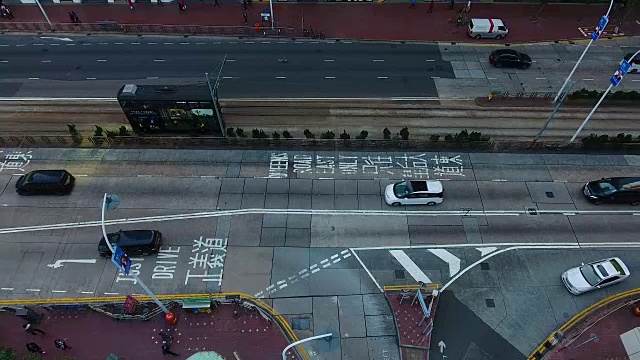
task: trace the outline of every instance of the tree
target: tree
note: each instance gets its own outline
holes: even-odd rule
[[[403,141],[404,140],[408,140],[409,138],[409,131],[407,127],[405,127],[401,129],[400,133],[399,133]]]
[[[0,360],[17,360],[17,356],[16,351],[15,349],[7,348],[0,348]]]
[[[345,131],[347,130],[343,130],[343,132],[344,133],[340,134],[340,139],[345,140],[350,139],[350,135]]]

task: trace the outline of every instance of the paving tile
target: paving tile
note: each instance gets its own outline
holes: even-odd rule
[[[287,209],[288,207],[289,198],[288,194],[266,194],[265,201],[265,208],[270,209]]]
[[[358,195],[358,208],[361,210],[382,210],[382,200],[380,195]]]
[[[287,228],[309,229],[311,228],[311,222],[312,216],[310,215],[288,215],[287,224]]]
[[[313,180],[312,187],[312,194],[329,195],[333,195],[335,191],[335,181],[333,180],[328,180],[323,179],[319,180]]]
[[[310,179],[290,179],[289,182],[289,193],[292,194],[311,194],[312,192],[312,180]]]
[[[285,238],[286,228],[262,228],[260,240],[260,246],[284,246],[285,242]]]
[[[285,214],[264,214],[263,217],[263,221],[262,226],[266,228],[267,227],[286,227],[287,221],[287,215]]]
[[[246,209],[260,209],[264,208],[265,202],[265,194],[258,194],[244,193],[242,196],[242,203],[241,208]]]
[[[375,315],[371,316],[365,316],[366,326],[366,330],[367,336],[389,336],[396,335],[396,331],[394,321],[392,315]]]
[[[244,188],[244,193],[260,194],[264,194],[266,192],[267,180],[268,179],[260,178],[247,178],[245,179]]]
[[[240,178],[225,178],[223,179],[222,180],[222,184],[220,192],[223,193],[230,193],[241,194],[243,193],[244,183],[244,179]]]
[[[229,209],[240,209],[242,201],[242,194],[238,193],[239,194],[221,193],[218,200],[218,204],[217,208],[222,210]]]
[[[285,194],[289,193],[289,179],[268,179],[267,182],[267,193],[274,194]]]
[[[363,294],[363,300],[365,315],[376,315],[391,314],[391,310],[386,299],[385,298],[384,294]]]
[[[357,181],[358,185],[358,194],[361,195],[380,195],[380,188],[379,181],[377,180],[359,180]]]
[[[358,196],[356,195],[340,195],[335,197],[335,209],[340,210],[353,210],[358,209]]]
[[[303,247],[307,248],[310,247],[310,241],[311,243],[310,234],[310,228],[301,229],[291,228],[287,228],[286,233],[286,239],[285,246],[290,247]]]
[[[353,195],[357,194],[358,188],[358,182],[355,180],[335,180],[335,194],[338,195],[346,194],[347,195]]]
[[[289,314],[312,314],[312,297],[297,297],[295,298],[291,298],[273,299],[273,307],[278,313],[286,315]]]
[[[334,199],[334,195],[312,195],[312,209],[323,210],[331,210],[335,209]]]
[[[349,296],[338,296],[338,305],[340,320],[340,333],[343,338],[358,337],[367,337],[364,310],[363,299],[362,295],[351,295]]]
[[[289,200],[288,207],[291,209],[311,209],[312,207],[311,199],[311,195],[290,193],[289,196]]]

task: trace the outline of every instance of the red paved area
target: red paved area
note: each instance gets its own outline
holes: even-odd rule
[[[413,9],[407,4],[359,4],[355,3],[325,4],[274,4],[275,21],[281,26],[294,28],[297,35],[301,35],[303,25],[324,32],[328,38],[346,38],[392,40],[455,41],[468,41],[464,26],[457,26],[449,22],[462,9],[463,3],[457,3],[454,11],[448,11],[449,3],[437,3],[432,14],[427,13],[428,3],[420,3]],[[126,4],[107,4],[43,5],[52,22],[69,23],[68,11],[74,10],[84,24],[110,20],[125,24],[205,25],[220,26],[244,26],[241,4],[222,4],[219,9],[210,3],[188,3],[187,13],[179,13],[177,6],[173,3],[161,6],[154,4],[138,4],[132,12]],[[484,17],[501,18],[511,30],[508,37],[500,42],[512,42],[586,38],[579,27],[594,28],[599,18],[606,13],[606,6],[565,4],[551,4],[543,8],[537,21],[531,21],[540,8],[538,4],[515,4],[484,3],[471,5],[470,17]],[[13,5],[16,22],[44,22],[44,18],[36,5]],[[636,21],[640,15],[630,14],[620,30],[627,35],[640,34],[640,25]],[[255,2],[248,12],[250,25],[259,22],[259,12],[268,7],[268,3]],[[611,29],[622,14],[612,13]],[[492,40],[481,40],[488,43]]]
[[[161,315],[144,322],[137,320],[128,320],[116,321],[108,316],[89,311],[67,310],[48,311],[36,307],[38,312],[45,314],[44,320],[35,327],[47,332],[45,335],[32,335],[25,332],[22,327],[25,321],[11,313],[5,312],[0,313],[0,347],[12,347],[17,349],[19,355],[27,355],[26,343],[35,342],[47,352],[42,359],[55,359],[64,352],[55,348],[53,341],[58,338],[67,338],[67,344],[73,348],[65,352],[77,360],[104,360],[112,353],[127,359],[146,360],[163,358],[161,349],[162,341],[158,335],[160,331],[170,332],[173,337],[172,351],[181,355],[175,359],[184,359],[200,351],[214,351],[228,359],[235,359],[234,352],[243,360],[253,359],[258,360],[281,358],[281,352],[288,343],[277,324],[268,322],[255,311],[248,311],[235,320],[232,315],[233,305],[220,305],[218,309],[209,313],[186,313],[180,309],[173,309],[179,318],[177,325],[170,327],[166,324]],[[298,359],[290,355],[289,359]]]
[[[544,360],[575,360],[579,359],[600,360],[607,360],[628,359],[627,353],[619,336],[632,329],[640,326],[640,317],[633,315],[633,305],[623,305],[631,300],[627,298],[625,302],[599,309],[589,315],[579,324],[568,332],[565,339],[549,351]]]
[[[417,326],[425,315],[417,299],[412,306],[413,299],[415,296],[415,291],[411,291],[407,294],[411,297],[402,299],[402,291],[386,291],[385,294],[393,312],[399,336],[399,342],[402,352],[403,358],[408,358],[407,353],[407,346],[413,349],[420,348],[425,350],[422,354],[422,359],[428,359],[428,350],[430,346],[432,324],[431,322],[435,315],[436,311],[438,298],[436,298],[432,307],[431,316],[422,322],[421,326]],[[427,306],[431,300],[431,295],[424,298]]]

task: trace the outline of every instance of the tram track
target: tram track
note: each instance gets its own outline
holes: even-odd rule
[[[470,101],[431,101],[351,100],[347,101],[325,100],[297,100],[283,101],[261,100],[221,100],[226,127],[241,128],[248,134],[253,129],[261,129],[268,133],[287,130],[296,137],[302,137],[306,128],[318,136],[329,129],[338,136],[345,129],[353,138],[363,130],[369,131],[369,138],[382,138],[382,129],[388,128],[395,134],[403,127],[408,127],[412,138],[439,134],[456,133],[464,129],[481,132],[494,138],[529,139],[535,135],[550,114],[550,107],[521,107],[515,108],[481,107]],[[117,101],[89,101],[71,100],[62,102],[48,101],[3,101],[0,107],[0,134],[23,135],[43,134],[54,135],[68,134],[66,124],[74,124],[83,135],[92,135],[96,124],[106,130],[116,130],[121,126],[130,127]],[[594,133],[614,135],[621,133],[640,134],[640,109],[614,107],[600,109],[582,134]],[[565,107],[557,114],[545,134],[548,139],[555,140],[572,136],[590,109],[582,107]]]

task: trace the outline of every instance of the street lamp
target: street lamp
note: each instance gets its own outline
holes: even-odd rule
[[[282,360],[286,360],[286,352],[291,348],[299,344],[313,340],[324,338],[328,337],[327,341],[331,341],[332,333],[328,333],[326,334],[306,338],[298,341],[288,345],[283,351],[282,354]]]
[[[105,215],[106,211],[116,209],[120,202],[120,199],[118,195],[105,193],[103,199],[101,215],[101,226],[103,235],[107,245],[113,255],[115,250],[107,235],[105,224]],[[165,319],[171,324],[175,324],[175,315],[171,312],[165,306],[138,277],[133,271],[129,273],[134,279],[152,299],[165,314]]]
[[[599,106],[613,87],[618,85],[626,74],[630,68],[630,65],[635,57],[640,53],[640,49],[628,60],[623,59],[621,62],[619,67],[611,78],[611,83],[607,89],[583,122],[571,139],[570,142],[574,142],[577,137],[582,130],[595,112]]]
[[[274,16],[272,0],[269,0],[270,9],[271,15],[271,28],[273,31],[274,27]]]
[[[555,103],[557,101],[570,79],[573,75],[588,50],[594,41],[598,39],[608,23],[609,19],[609,14],[612,8],[614,0],[611,0],[607,13],[601,17],[597,27],[596,27],[594,32],[591,35],[591,39],[580,57],[576,63],[574,67],[566,79],[558,93],[555,97],[553,102]]]
[[[41,11],[49,25],[51,29],[52,31],[53,29],[53,27],[51,22],[46,13],[39,0],[35,0],[35,1],[39,7]]]

